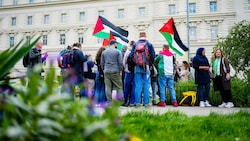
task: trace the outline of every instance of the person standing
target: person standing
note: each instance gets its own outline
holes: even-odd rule
[[[210,68],[208,60],[206,56],[205,55],[205,49],[203,48],[198,48],[196,54],[196,55],[193,59],[192,65],[193,63],[193,67],[195,70],[195,82],[198,86],[197,93],[198,91],[198,98],[200,102],[199,105],[201,107],[211,107],[211,106],[208,100],[209,96],[210,88],[210,81],[209,68]]]
[[[83,87],[84,76],[83,75],[83,64],[86,60],[87,62],[87,56],[85,56],[82,50],[80,49],[82,49],[82,45],[79,43],[74,43],[73,45],[73,49],[72,51],[73,55],[73,59],[72,66],[69,70],[69,71],[73,71],[74,74],[76,78],[76,81],[74,82],[75,86],[79,86],[80,90],[80,97],[87,97],[88,95],[84,92]]]
[[[179,69],[178,67],[177,72],[178,74],[179,72],[180,80],[182,81],[186,81],[190,80],[190,67],[188,62],[187,61],[183,61],[182,63],[182,67]]]
[[[165,107],[166,105],[165,101],[166,99],[166,87],[168,88],[173,106],[176,107],[178,106],[176,98],[176,93],[174,87],[174,55],[173,53],[169,51],[169,46],[165,44],[163,46],[163,51],[159,53],[155,60],[155,65],[158,66],[158,79],[160,95],[160,101],[157,105],[161,107]]]
[[[134,74],[130,69],[129,67],[131,67],[129,63],[132,63],[132,61],[129,62],[128,59],[129,55],[131,52],[132,47],[134,43],[134,41],[130,41],[130,44],[126,51],[124,55],[123,62],[124,70],[125,74],[124,79],[124,102],[123,106],[128,106],[130,102],[131,103],[134,103],[134,89],[133,84],[134,78]]]
[[[46,54],[48,53],[46,52],[43,53],[41,52],[43,44],[40,40],[35,46],[29,53],[29,57],[30,59],[28,67],[31,68],[32,68],[37,64],[42,63],[44,59],[43,60],[42,55],[46,55],[47,56]]]
[[[100,47],[98,51],[97,50],[96,59],[97,70],[95,81],[95,92],[94,97],[96,101],[98,104],[102,103],[106,101],[105,87],[104,78],[104,73],[101,67],[101,56],[103,52],[106,48],[104,47]]]
[[[216,49],[215,53],[214,54],[215,59],[213,62],[212,67],[212,71],[214,78],[214,91],[220,91],[221,96],[223,101],[221,105],[217,106],[223,108],[225,108],[223,107],[230,108],[234,107],[234,105],[232,101],[231,84],[229,63],[227,59],[225,58],[221,49]],[[226,72],[224,71],[224,67],[226,68]],[[222,62],[223,60],[224,62],[224,63]],[[226,66],[223,66],[224,65]]]
[[[118,44],[118,42],[114,40],[111,40],[110,43],[110,48],[109,48],[104,51],[103,52],[101,56],[101,66],[104,72],[105,91],[106,93],[107,102],[111,102],[112,100],[112,92],[111,94],[112,88],[112,83],[117,89],[117,98],[119,97],[118,101],[123,99],[123,89],[121,75],[123,67],[122,56],[121,52],[120,51],[116,49]]]
[[[88,56],[87,66],[88,72],[86,76],[86,84],[85,82],[86,86],[85,87],[87,88],[87,92],[89,96],[93,97],[94,91],[95,82],[96,72],[94,70],[95,65],[92,59],[92,57],[93,56],[89,55]]]
[[[146,33],[144,32],[140,32],[139,36],[139,40],[134,44],[132,50],[130,54],[131,57],[134,58],[135,65],[134,69],[135,89],[135,103],[131,104],[132,105],[136,105],[134,106],[139,107],[141,102],[142,89],[143,87],[143,105],[146,107],[150,106],[149,105],[149,97],[150,77],[150,69],[149,69],[153,64],[155,56],[155,51],[152,44],[146,39]],[[142,66],[141,64],[140,66],[139,62],[143,62]],[[142,55],[145,54],[147,55]],[[142,51],[141,49],[142,47]]]
[[[35,67],[34,66],[38,64],[42,64],[46,59],[48,57],[48,53],[46,52],[42,52],[42,48],[43,44],[42,41],[39,41],[35,46],[35,47],[30,50],[29,53],[29,60],[28,69],[28,73],[32,71],[31,70]],[[40,73],[40,77],[42,72],[43,72],[43,68]],[[43,58],[42,56],[43,54]]]

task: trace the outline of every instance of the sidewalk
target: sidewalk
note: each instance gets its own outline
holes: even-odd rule
[[[143,111],[152,113],[157,114],[163,114],[167,112],[174,111],[178,111],[187,115],[188,116],[207,116],[211,113],[226,114],[230,114],[239,112],[240,110],[244,110],[250,112],[250,108],[241,108],[237,107],[233,108],[228,108],[210,107],[206,107],[202,108],[197,106],[191,107],[193,106],[184,106],[174,107],[170,105],[166,105],[168,106],[164,107],[150,106],[146,108],[142,106],[138,108],[132,107],[120,107],[120,114],[123,115],[129,112],[141,112]],[[100,113],[104,112],[103,111],[100,107],[96,107],[96,111]]]

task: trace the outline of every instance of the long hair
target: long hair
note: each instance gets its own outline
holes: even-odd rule
[[[220,50],[219,51],[221,52],[221,57],[225,56],[224,55],[222,50],[221,49],[216,49],[214,53],[214,58],[216,58],[216,51]]]
[[[190,68],[190,66],[188,62],[186,61],[181,62],[184,64],[185,70],[189,70]]]
[[[100,64],[101,56],[102,52],[107,48],[104,47],[100,47],[98,51],[97,50],[96,59],[97,64]]]

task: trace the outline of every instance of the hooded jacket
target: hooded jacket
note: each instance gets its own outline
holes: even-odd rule
[[[202,50],[203,52],[204,48],[199,48],[196,53],[196,55],[193,59],[192,63],[193,67],[195,70],[195,83],[198,84],[203,84],[210,83],[210,79],[209,70],[207,70],[199,69],[199,66],[209,66],[209,63],[207,57],[202,55]]]

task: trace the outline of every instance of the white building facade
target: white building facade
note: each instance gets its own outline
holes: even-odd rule
[[[167,44],[166,41],[159,31],[159,30],[170,17],[173,17],[182,42],[187,45],[187,10],[187,0],[101,0],[0,0],[0,51],[12,46],[23,38],[28,38],[34,34],[42,35],[44,45],[43,50],[48,52],[50,57],[55,57],[59,51],[76,42],[82,43],[84,53],[95,55],[98,49],[102,44],[102,40],[92,35],[98,16],[101,15],[117,26],[119,26],[129,31],[129,40],[137,40],[140,31],[146,31],[148,40],[154,45],[157,54],[161,50],[162,44]],[[225,37],[228,33],[228,29],[236,23],[242,20],[250,20],[250,0],[188,0],[189,22],[190,54],[190,58],[195,55],[196,50],[200,47],[204,47],[209,60],[212,55],[212,49],[217,41],[218,37]],[[187,59],[188,53],[181,57],[177,56],[177,60],[180,62]],[[23,68],[20,62],[14,67],[21,69]]]

